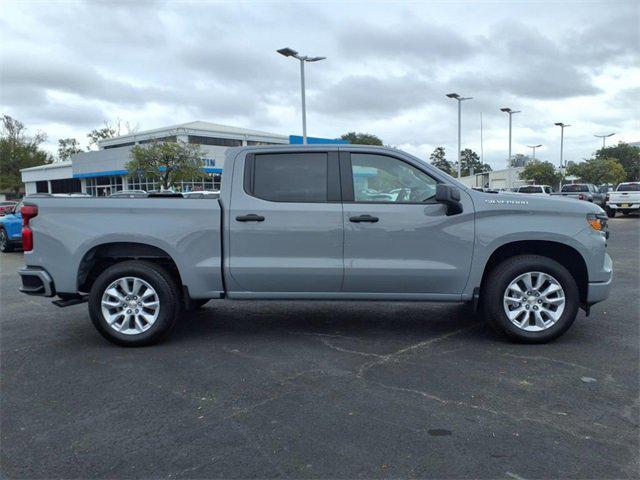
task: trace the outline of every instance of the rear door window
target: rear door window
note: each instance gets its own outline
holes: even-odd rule
[[[295,153],[255,154],[248,162],[249,167],[245,174],[249,176],[249,185],[245,184],[245,189],[249,189],[248,193],[265,200],[279,202],[314,203],[327,201],[328,165],[328,153],[317,153]]]

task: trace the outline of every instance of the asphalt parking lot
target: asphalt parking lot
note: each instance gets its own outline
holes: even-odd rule
[[[637,478],[639,474],[640,282],[640,218],[628,217],[612,219],[609,249],[616,267],[611,299],[594,307],[588,319],[582,311],[572,329],[553,344],[533,346],[509,344],[494,335],[488,326],[459,305],[413,303],[216,302],[181,321],[168,342],[143,349],[122,349],[106,343],[91,326],[85,304],[60,310],[46,299],[27,297],[17,292],[22,253],[1,254],[1,471],[3,478],[222,478],[275,477],[283,478],[426,477],[449,478]]]

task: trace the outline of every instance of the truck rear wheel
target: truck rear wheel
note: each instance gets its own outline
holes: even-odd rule
[[[553,340],[563,334],[574,323],[579,307],[579,291],[575,280],[569,271],[558,262],[547,257],[535,255],[520,255],[506,260],[497,266],[490,274],[486,280],[482,299],[484,312],[493,327],[499,332],[516,341],[526,343],[543,343]]]
[[[152,262],[138,261],[126,261],[109,267],[95,281],[89,294],[89,311],[91,319],[98,332],[109,341],[122,346],[144,346],[156,343],[172,329],[180,310],[180,297],[174,281],[166,270]]]
[[[7,234],[3,228],[0,228],[0,251],[6,253],[11,252],[15,249],[14,248],[9,239]]]

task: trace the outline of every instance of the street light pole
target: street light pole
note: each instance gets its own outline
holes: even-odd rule
[[[292,57],[300,61],[301,85],[302,122],[303,132],[303,144],[307,144],[307,135],[306,112],[306,98],[305,75],[305,62],[316,62],[327,58],[325,57],[310,57],[301,55],[296,51],[288,47],[277,50],[277,52],[286,57]]]
[[[469,100],[474,97],[463,97],[456,93],[451,93],[446,95],[447,97],[454,99],[458,101],[458,152],[457,159],[458,157],[457,166],[457,177],[460,178],[461,176],[461,105],[462,101]]]
[[[307,135],[306,112],[306,97],[305,74],[305,61],[300,59],[301,88],[301,98],[302,116],[303,138],[303,144],[307,144]]]
[[[510,163],[512,155],[512,115],[518,113],[522,112],[520,111],[515,111],[510,108],[506,107],[504,107],[499,110],[506,113],[508,113],[509,117],[509,131],[508,154],[508,163]]]
[[[532,145],[527,145],[527,147],[532,148],[533,154],[533,160],[535,160],[536,156],[535,157],[536,148],[538,148],[542,146],[542,144],[537,144],[539,145],[530,146]]]
[[[563,146],[564,132],[564,128],[571,126],[572,125],[561,123],[563,122],[558,122],[554,124],[561,127],[561,136],[560,157],[560,168],[564,168],[563,159]]]
[[[606,148],[605,147],[605,139],[614,135],[616,134],[614,133],[609,133],[611,134],[599,135],[593,135],[598,138],[602,138],[602,149]]]

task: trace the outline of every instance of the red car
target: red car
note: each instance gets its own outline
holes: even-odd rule
[[[10,212],[17,204],[17,202],[9,201],[0,201],[0,216],[3,216]]]

